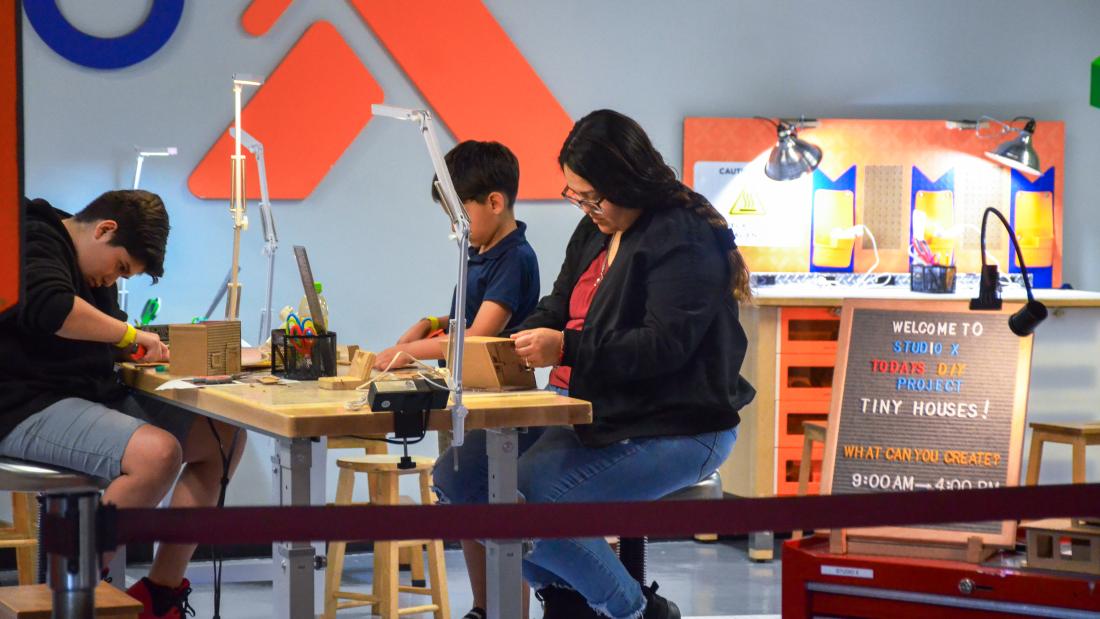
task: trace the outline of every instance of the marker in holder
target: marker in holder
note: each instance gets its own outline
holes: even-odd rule
[[[928,265],[913,263],[910,267],[910,288],[912,292],[933,293],[955,293],[956,266]]]
[[[316,380],[322,376],[337,376],[337,346],[336,333],[331,331],[323,334],[290,335],[282,328],[271,332],[272,352],[272,374],[294,380]]]

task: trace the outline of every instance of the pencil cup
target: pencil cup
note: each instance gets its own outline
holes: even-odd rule
[[[912,292],[935,293],[953,293],[955,289],[956,266],[910,264],[910,287]]]
[[[295,380],[316,380],[322,376],[337,376],[337,341],[335,331],[319,335],[288,335],[284,329],[272,330],[272,374]]]

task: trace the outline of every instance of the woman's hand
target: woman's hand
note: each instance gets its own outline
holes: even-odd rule
[[[146,331],[138,330],[134,344],[145,349],[145,355],[138,360],[142,362],[155,362],[166,361],[170,358],[167,346],[162,342],[157,334]]]
[[[524,361],[528,367],[544,367],[556,365],[561,357],[564,336],[562,331],[546,328],[538,328],[527,330],[516,333],[511,336],[515,343],[517,353]]]

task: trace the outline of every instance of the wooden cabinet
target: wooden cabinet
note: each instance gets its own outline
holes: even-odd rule
[[[829,411],[839,326],[838,308],[818,307],[777,307],[757,306],[741,308],[742,323],[749,335],[750,349],[742,372],[758,391],[755,401],[742,411],[742,425],[734,452],[723,467],[723,483],[726,491],[743,496],[796,495],[801,454],[803,420],[826,421]],[[820,479],[822,447],[814,450],[814,461],[810,481],[810,493],[816,493]]]

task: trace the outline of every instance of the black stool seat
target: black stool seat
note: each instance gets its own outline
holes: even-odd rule
[[[646,586],[646,555],[647,537],[640,538],[621,538],[619,544],[619,557],[629,573],[642,585]],[[723,498],[723,493],[720,474],[716,471],[710,475],[696,483],[668,494],[660,500],[664,501],[685,500],[719,500]]]

